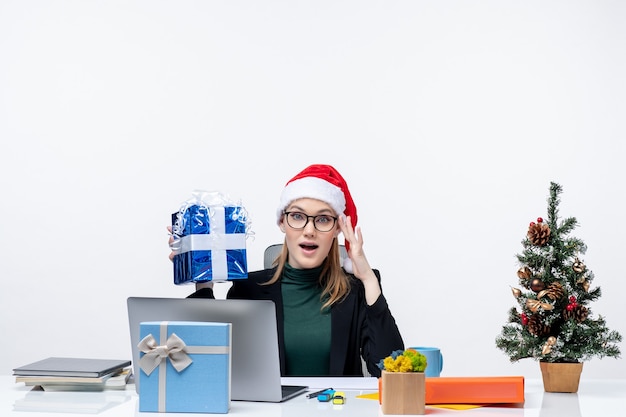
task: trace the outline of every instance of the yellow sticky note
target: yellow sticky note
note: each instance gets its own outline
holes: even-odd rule
[[[355,397],[358,398],[367,399],[378,400],[379,398],[379,393],[377,392],[373,392],[375,393],[362,394]]]

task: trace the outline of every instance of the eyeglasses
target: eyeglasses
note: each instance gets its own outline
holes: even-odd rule
[[[332,230],[335,225],[337,218],[329,215],[323,215],[309,216],[301,212],[286,212],[282,213],[286,216],[287,223],[292,229],[301,230],[305,228],[309,221],[309,219],[313,219],[313,224],[315,229],[321,232],[328,232]]]

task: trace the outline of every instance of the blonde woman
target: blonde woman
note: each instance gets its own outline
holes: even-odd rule
[[[276,217],[277,224],[285,236],[283,247],[272,268],[248,273],[248,280],[235,280],[226,297],[234,299],[270,299],[276,304],[281,370],[282,376],[363,376],[362,358],[370,375],[379,376],[378,362],[393,351],[404,349],[404,343],[381,289],[379,272],[371,268],[364,253],[362,235],[359,228],[355,228],[357,221],[357,211],[346,182],[336,169],[329,165],[311,165],[289,180],[282,191]],[[212,282],[198,284],[191,298],[214,298]],[[337,236],[342,232],[348,257],[342,264]]]

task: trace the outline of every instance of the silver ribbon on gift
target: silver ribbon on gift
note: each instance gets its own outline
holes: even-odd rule
[[[165,345],[158,345],[156,340],[151,333],[143,338],[138,345],[139,350],[144,353],[139,362],[140,367],[148,376],[165,360],[169,358],[172,365],[179,373],[189,366],[192,362],[191,358],[185,353],[186,344],[173,332],[166,341]]]
[[[174,333],[167,337],[168,321],[162,321],[159,327],[159,345],[152,334],[145,336],[138,345],[139,350],[144,353],[139,361],[140,368],[149,376],[157,367],[159,368],[158,383],[158,412],[166,412],[166,403],[165,399],[166,385],[166,371],[165,367],[168,358],[177,372],[181,372],[189,366],[193,361],[187,354],[230,354],[231,350],[230,346],[187,346],[183,340]]]

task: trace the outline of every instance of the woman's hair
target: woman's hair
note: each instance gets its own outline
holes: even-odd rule
[[[321,296],[325,301],[321,309],[327,308],[340,301],[347,295],[350,289],[350,282],[348,277],[341,266],[339,245],[336,237],[332,243],[331,248],[327,257],[322,264],[322,269],[320,275],[320,284],[324,287]],[[276,269],[271,279],[265,283],[267,285],[276,283],[280,278],[288,258],[288,248],[285,240],[280,253],[273,263]]]

